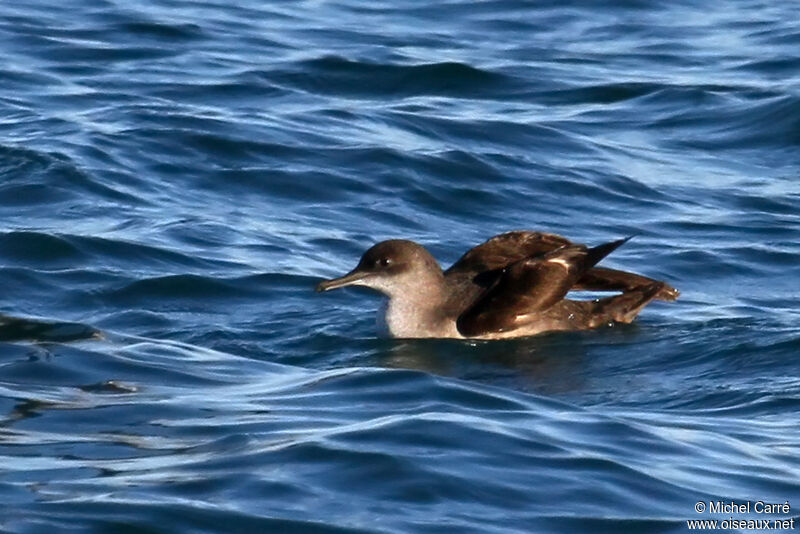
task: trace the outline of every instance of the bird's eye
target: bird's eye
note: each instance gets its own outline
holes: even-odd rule
[[[388,266],[391,262],[392,261],[388,258],[384,257],[385,258],[381,258],[379,263],[380,263],[381,266],[384,267]]]

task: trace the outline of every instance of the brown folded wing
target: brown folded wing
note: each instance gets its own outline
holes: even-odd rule
[[[547,309],[563,299],[585,272],[630,238],[604,244],[588,250],[584,245],[567,245],[534,258],[525,258],[514,263],[505,269],[496,280],[457,320],[457,327],[463,336],[472,337],[513,330],[526,323],[536,320],[537,314]]]
[[[469,273],[474,276],[484,272],[505,268],[511,264],[523,259],[541,255],[563,246],[572,244],[569,240],[559,235],[532,231],[514,231],[498,235],[471,249],[465,254],[445,272],[446,276],[452,274]]]
[[[578,245],[571,245],[550,253],[542,257],[522,259],[509,266],[475,303],[457,319],[457,329],[465,336],[471,337],[516,329],[531,314],[545,310],[557,302],[563,299],[580,275],[578,260],[586,255],[586,247]]]
[[[521,260],[540,256],[573,243],[566,238],[555,234],[530,231],[513,231],[498,235],[473,248],[466,253],[445,272],[445,276],[454,279],[465,279],[485,288],[495,282],[500,271]],[[657,280],[633,273],[611,269],[594,267],[587,270],[571,289],[576,290],[601,291],[627,291],[650,285]],[[656,299],[672,301],[678,297],[679,292],[665,283],[663,289],[656,295]]]

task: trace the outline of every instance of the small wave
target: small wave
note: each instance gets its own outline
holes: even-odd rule
[[[87,41],[66,36],[45,36],[33,34],[15,37],[18,42],[29,48],[30,52],[44,59],[57,62],[57,66],[50,69],[51,73],[72,68],[87,69],[100,68],[110,62],[135,62],[145,60],[157,60],[177,56],[180,52],[173,49],[160,46],[152,46],[139,43],[134,45],[122,43],[106,42],[88,44]]]
[[[140,198],[127,192],[111,183],[101,181],[84,169],[71,157],[59,152],[47,152],[15,146],[0,145],[0,170],[4,175],[5,181],[0,187],[0,202],[6,205],[41,207],[69,201],[86,201],[82,193],[103,202],[123,202],[138,205],[144,202]]]
[[[599,84],[542,91],[535,95],[549,103],[559,103],[573,105],[580,103],[612,104],[651,95],[663,89],[664,85],[642,82]]]
[[[12,232],[0,233],[0,255],[13,262],[28,265],[32,264],[43,265],[50,267],[76,265],[84,262],[88,256],[81,249],[65,237],[53,234],[29,231],[16,231]]]
[[[778,149],[795,148],[800,144],[800,97],[790,95],[774,96],[770,95],[753,101],[743,99],[736,106],[728,106],[723,110],[710,110],[706,109],[681,112],[671,117],[659,120],[655,123],[660,127],[687,127],[693,131],[689,138],[676,142],[683,147],[688,146],[712,150],[733,149],[748,150],[771,147]]]
[[[294,64],[292,69],[274,73],[273,78],[305,91],[327,94],[331,93],[343,96],[379,98],[389,96],[444,95],[479,98],[501,98],[517,89],[517,82],[509,76],[457,62],[447,62],[410,65],[396,65],[353,60],[338,56],[327,56]]]
[[[209,259],[161,247],[133,242],[99,237],[26,231],[0,232],[0,256],[13,263],[23,267],[42,266],[50,269],[57,268],[80,268],[92,263],[103,267],[118,266],[122,268],[149,269],[159,266],[189,268],[230,266],[229,262]]]
[[[116,301],[123,300],[127,302],[148,301],[158,302],[167,299],[203,299],[239,296],[246,296],[247,292],[226,281],[198,275],[181,274],[164,276],[136,281],[109,293],[107,297]]]
[[[230,267],[232,263],[221,260],[216,260],[193,254],[188,251],[182,251],[162,246],[151,245],[133,241],[92,236],[78,235],[80,236],[61,236],[85,254],[92,256],[95,261],[104,265],[131,266],[148,270],[159,267],[200,268],[207,268]]]
[[[113,33],[131,33],[134,39],[145,37],[150,37],[171,43],[178,41],[191,41],[205,38],[206,34],[202,27],[197,24],[191,23],[171,23],[137,20],[117,23],[110,28]]]
[[[199,308],[206,308],[208,299],[242,299],[260,302],[268,295],[285,292],[296,293],[299,288],[306,289],[313,287],[313,282],[306,281],[308,277],[268,273],[234,278],[219,278],[190,274],[180,274],[161,276],[133,281],[121,288],[110,290],[104,293],[106,299],[117,302],[150,302],[157,306],[163,305],[176,299],[196,301]]]

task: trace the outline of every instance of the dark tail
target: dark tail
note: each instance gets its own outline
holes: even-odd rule
[[[595,267],[586,271],[572,289],[576,290],[601,291],[619,291],[624,292],[640,288],[648,285],[657,281],[657,280],[633,273],[615,270],[602,267]],[[681,293],[677,290],[664,282],[664,286],[655,297],[657,300],[671,301],[675,301]]]

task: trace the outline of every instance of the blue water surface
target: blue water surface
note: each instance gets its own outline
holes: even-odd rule
[[[686,532],[689,519],[800,518],[800,3],[751,0],[706,1],[370,1],[31,0],[0,5],[0,377],[0,533],[551,533]],[[350,269],[369,245],[394,236],[418,240],[447,265],[473,244],[512,228],[552,231],[591,245],[636,234],[604,263],[668,281],[683,292],[677,303],[654,303],[631,325],[501,342],[399,341],[378,337],[374,319],[381,300],[355,289],[317,296],[313,285]],[[694,510],[698,501],[790,503],[788,514],[718,514]]]

